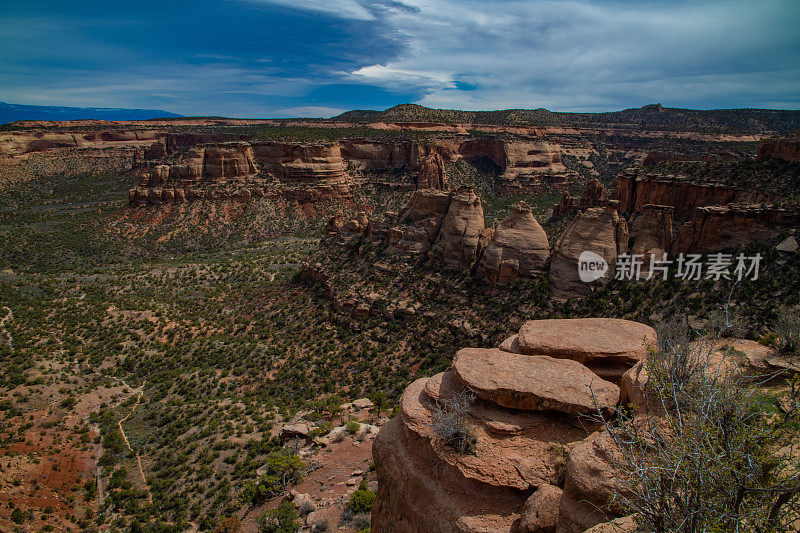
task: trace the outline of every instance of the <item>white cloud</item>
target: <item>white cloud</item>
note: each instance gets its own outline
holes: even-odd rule
[[[768,105],[769,101],[786,100],[786,94],[800,94],[800,78],[791,67],[800,68],[797,51],[785,56],[800,44],[800,38],[789,14],[799,10],[789,2],[699,2],[619,4],[587,1],[510,1],[498,3],[475,0],[416,0],[417,12],[397,11],[383,21],[406,38],[407,48],[396,60],[357,69],[349,75],[391,89],[407,86],[423,89],[424,95],[418,103],[439,107],[489,109],[512,107],[546,107],[551,109],[596,111],[660,101],[668,105],[688,105],[702,97],[708,99],[748,96],[752,105]],[[470,92],[454,89],[458,80],[478,87]],[[777,86],[789,93],[776,93]]]
[[[362,20],[375,20],[374,15],[360,2],[356,0],[243,0],[248,2],[272,5],[294,10],[299,10],[313,12],[319,12],[345,19]]]

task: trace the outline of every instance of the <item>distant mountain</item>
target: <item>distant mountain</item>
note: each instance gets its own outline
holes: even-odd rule
[[[470,111],[433,109],[414,104],[402,104],[383,111],[360,110],[349,111],[328,120],[362,123],[377,122],[439,122],[508,125],[578,127],[596,128],[611,127],[621,128],[630,127],[641,129],[672,131],[686,131],[716,133],[763,133],[767,132],[784,133],[800,129],[800,110],[740,109],[696,110],[663,107],[659,104],[613,112],[583,113],[552,112],[545,109],[515,109],[492,111]]]
[[[161,110],[145,109],[105,108],[50,106],[42,106],[11,104],[0,102],[0,124],[22,120],[46,120],[59,121],[85,119],[110,120],[143,120],[155,118],[182,117],[180,115]]]

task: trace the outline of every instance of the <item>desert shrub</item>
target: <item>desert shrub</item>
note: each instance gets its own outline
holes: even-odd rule
[[[302,478],[306,471],[306,464],[295,454],[289,450],[282,449],[277,451],[270,452],[267,458],[267,472],[254,482],[250,481],[245,487],[241,495],[242,502],[256,505],[261,503],[285,490],[289,485],[299,482]]]
[[[25,514],[21,508],[17,507],[12,511],[11,515],[11,519],[14,523],[18,524],[22,524],[25,520]]]
[[[783,352],[789,354],[795,354],[800,352],[800,314],[796,311],[783,309],[775,329],[777,347]]]
[[[432,419],[432,429],[434,434],[460,453],[465,454],[474,453],[477,442],[473,427],[468,417],[468,413],[475,399],[474,395],[469,391],[465,389],[451,398],[437,400],[433,406]]]
[[[620,453],[614,454],[613,467],[622,486],[614,498],[627,512],[636,513],[640,528],[658,533],[665,532],[738,531],[744,524],[747,531],[794,531],[791,522],[800,504],[800,476],[796,454],[776,454],[777,448],[798,441],[795,432],[798,415],[798,386],[791,386],[792,410],[778,421],[760,408],[761,395],[738,375],[712,363],[715,337],[690,344],[688,331],[679,323],[671,323],[659,332],[659,347],[649,352],[646,367],[648,375],[647,393],[664,409],[664,417],[634,417],[623,412],[615,423],[604,423]]]
[[[346,423],[345,428],[347,432],[351,435],[355,435],[360,429],[360,424],[356,421],[351,420]]]
[[[349,501],[348,506],[354,514],[365,513],[369,513],[371,509],[376,497],[375,493],[368,488],[365,480],[362,481],[358,489],[354,492]]]
[[[294,505],[291,501],[285,500],[281,502],[278,508],[266,511],[259,520],[260,531],[263,533],[296,533],[300,528],[297,522],[298,516]]]

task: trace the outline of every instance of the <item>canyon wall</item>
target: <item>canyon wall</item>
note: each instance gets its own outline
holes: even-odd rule
[[[779,137],[768,138],[761,141],[758,151],[757,159],[765,159],[771,157],[779,158],[788,161],[800,161],[800,131],[791,135]]]
[[[703,206],[736,203],[750,203],[773,202],[779,199],[776,195],[764,191],[722,184],[708,183],[695,183],[678,176],[668,176],[650,173],[642,169],[627,169],[618,175],[617,197],[620,211],[628,215],[636,213],[641,214],[645,205],[666,205],[674,207],[674,219],[681,221],[692,218],[696,209]]]

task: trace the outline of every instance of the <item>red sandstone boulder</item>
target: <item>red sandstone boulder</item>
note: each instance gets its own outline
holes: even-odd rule
[[[557,527],[562,489],[552,485],[541,485],[537,489],[526,502],[523,508],[519,528],[519,533],[555,533]]]
[[[570,359],[583,363],[602,361],[609,362],[619,361],[631,366],[645,357],[648,347],[655,346],[657,337],[654,329],[641,323],[621,319],[601,318],[584,318],[582,319],[559,319],[526,321],[520,330],[518,343],[521,353],[533,355],[547,355],[553,357]]]
[[[456,377],[479,397],[507,408],[527,410],[553,410],[573,415],[591,414],[600,409],[606,412],[612,412],[619,398],[619,387],[600,378],[582,365],[574,361],[543,356],[534,357],[504,352],[498,349],[466,348],[458,351],[453,362],[453,370]]]
[[[566,479],[560,504],[557,533],[580,533],[594,526],[622,515],[623,511],[615,501],[615,495],[625,490],[615,475],[615,456],[619,453],[612,439],[607,432],[597,432],[569,452],[566,473]]]

